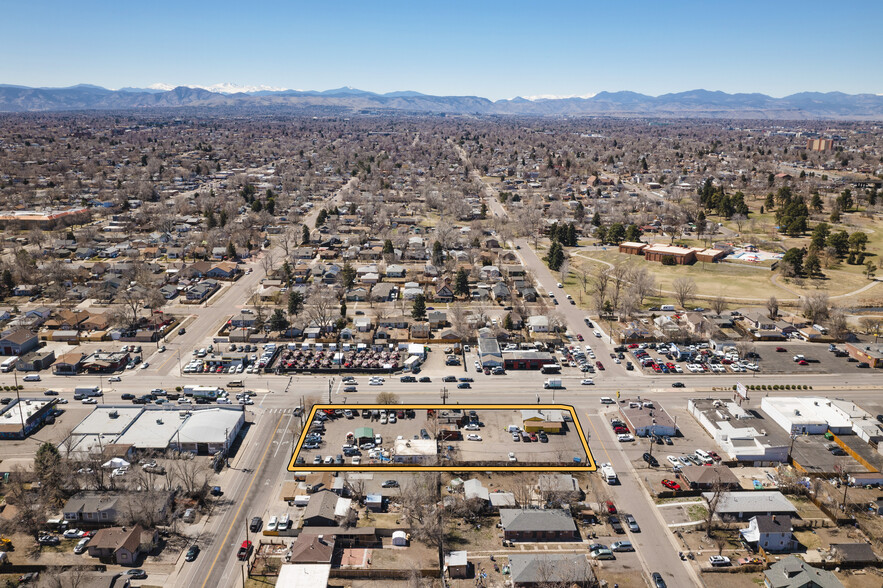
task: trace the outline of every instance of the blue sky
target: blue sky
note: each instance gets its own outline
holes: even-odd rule
[[[763,92],[777,97],[804,90],[883,94],[883,35],[866,24],[883,22],[883,2],[749,1],[595,1],[523,2],[516,0],[381,1],[172,1],[8,0],[3,3],[3,57],[0,61],[0,83],[59,87],[87,82],[113,88],[158,83],[204,85],[230,82],[241,85],[323,90],[347,85],[378,92],[414,90],[430,94],[483,96],[493,99],[543,95],[585,95],[602,91],[631,90],[653,95],[701,88],[731,92]]]

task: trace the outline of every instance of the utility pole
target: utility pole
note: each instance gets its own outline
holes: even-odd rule
[[[443,401],[443,404],[446,404],[446,401],[449,396],[448,390],[447,387],[443,387],[440,392],[440,396]]]
[[[333,377],[329,379],[328,386],[328,403],[331,404],[332,402],[332,387],[334,382],[334,378]]]

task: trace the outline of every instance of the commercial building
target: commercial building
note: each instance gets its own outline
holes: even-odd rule
[[[42,426],[55,413],[54,408],[58,401],[54,399],[50,400],[30,398],[13,399],[8,405],[0,407],[0,439],[23,439]]]
[[[637,242],[624,242],[619,245],[619,252],[621,253],[633,255],[642,255],[644,251],[649,245],[645,243]]]
[[[479,360],[482,366],[491,368],[503,366],[503,355],[499,343],[496,338],[489,334],[481,333],[477,339]]]
[[[869,364],[871,368],[878,368],[883,367],[883,347],[864,343],[846,343],[844,347],[848,354],[855,359],[861,362],[865,362]]]
[[[556,409],[546,409],[540,410],[526,409],[521,411],[522,425],[522,429],[529,433],[537,433],[541,431],[552,434],[562,433],[565,426],[565,419],[563,411]]]
[[[789,445],[788,436],[772,427],[772,423],[766,422],[757,416],[757,412],[748,412],[729,399],[689,399],[688,410],[693,416],[712,437],[719,447],[729,458],[749,465],[760,466],[773,465],[787,461]]]
[[[819,397],[764,397],[761,402],[761,409],[789,435],[821,435],[829,431],[835,434],[848,433],[852,431],[852,421],[848,415],[837,408],[830,399]]]
[[[515,350],[513,351],[502,351],[504,369],[510,370],[539,370],[545,365],[558,363],[550,353],[530,350]]]
[[[834,146],[834,141],[831,139],[807,139],[807,150],[815,151],[820,152],[824,152],[833,150]]]
[[[185,419],[172,440],[171,448],[203,455],[210,455],[228,448],[232,440],[236,438],[244,422],[244,407],[215,407],[194,411]]]
[[[18,329],[0,338],[0,355],[5,356],[21,356],[36,348],[39,342],[37,335],[27,329]]]
[[[637,436],[646,437],[654,435],[659,436],[676,436],[677,428],[675,422],[657,402],[641,401],[626,401],[620,409],[620,413],[629,427]]]
[[[392,459],[395,463],[418,464],[434,464],[437,458],[437,442],[433,439],[397,439],[394,443]]]

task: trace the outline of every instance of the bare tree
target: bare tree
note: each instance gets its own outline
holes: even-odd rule
[[[831,335],[837,340],[841,341],[845,339],[849,333],[845,312],[840,307],[834,307],[829,312],[828,322]]]
[[[674,288],[675,296],[680,306],[686,308],[688,301],[692,299],[696,291],[696,283],[692,278],[682,277],[673,281],[672,286]]]
[[[655,277],[644,267],[638,266],[633,268],[630,278],[630,290],[637,299],[638,306],[642,306],[646,298],[655,294],[656,288]]]
[[[600,314],[603,308],[607,298],[607,294],[611,278],[611,268],[605,266],[600,268],[595,275],[594,284],[594,294],[596,311]]]
[[[828,293],[825,291],[816,291],[809,294],[801,300],[803,313],[806,318],[815,323],[823,320],[828,316],[829,302]]]
[[[711,302],[711,307],[717,316],[720,316],[725,309],[727,304],[726,298],[718,294]]]
[[[400,399],[394,392],[384,391],[377,394],[375,401],[377,404],[390,405],[400,404]]]
[[[768,318],[772,320],[776,320],[778,316],[779,306],[778,302],[775,296],[771,296],[767,301]]]
[[[211,472],[209,465],[205,460],[194,459],[191,453],[178,453],[174,455],[178,458],[173,460],[169,464],[168,475],[179,484],[184,492],[191,497],[200,497],[204,495]]]
[[[338,314],[338,300],[336,294],[330,289],[321,287],[315,289],[309,298],[309,303],[306,308],[306,314],[312,325],[320,328],[324,333],[329,330]]]
[[[713,527],[713,521],[720,503],[724,490],[724,486],[720,479],[719,474],[713,483],[712,483],[710,495],[707,500],[708,506],[705,521],[705,531],[706,537],[712,537]]]

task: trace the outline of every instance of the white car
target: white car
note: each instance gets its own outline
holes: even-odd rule
[[[594,385],[593,379],[589,378],[588,379],[584,379],[581,381],[581,385]]]
[[[474,423],[470,423],[464,427],[465,430],[470,431],[479,431],[480,427],[476,424]]]
[[[514,452],[509,452],[508,455],[508,461],[511,462],[516,462],[517,460]]]
[[[149,362],[145,362],[141,364],[140,369],[147,369],[149,366],[150,365]]]
[[[680,468],[681,464],[680,461],[674,456],[670,455],[665,459],[674,467]]]
[[[482,437],[480,435],[476,434],[471,434],[467,435],[467,440],[472,441],[482,441]]]
[[[713,566],[730,566],[730,560],[727,556],[714,555],[709,557],[709,563]]]
[[[359,465],[361,462],[361,456],[360,456],[357,455],[352,457],[352,464],[355,465]]]
[[[375,386],[376,385],[383,385],[383,383],[382,381],[374,380],[373,379],[369,381],[369,385]]]
[[[278,523],[278,517],[276,516],[272,516],[268,522],[266,529],[269,531],[274,531],[277,529]]]
[[[110,376],[112,377],[108,378],[108,382],[120,382],[121,380],[122,379],[118,376]]]
[[[593,333],[595,337],[600,338],[601,338],[601,334],[598,330],[594,330]]]
[[[85,398],[81,401],[83,405],[84,404],[97,404],[97,400],[94,398],[89,397],[91,398]]]
[[[635,441],[635,437],[630,434],[619,434],[618,437],[618,441],[621,442],[631,442]]]
[[[334,457],[329,455],[330,456],[325,457],[324,462],[324,464],[329,465],[334,463]]]
[[[374,438],[374,442],[375,446],[379,446],[382,445],[382,437],[380,434],[376,434]]]
[[[393,424],[397,422],[397,418],[395,414],[390,414],[388,418],[388,422],[389,424]]]

